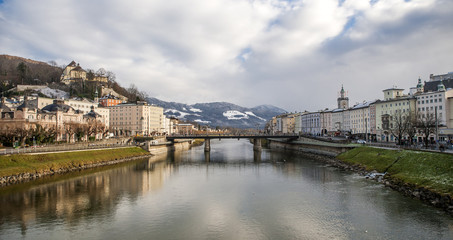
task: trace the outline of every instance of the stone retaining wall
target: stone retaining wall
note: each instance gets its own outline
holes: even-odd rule
[[[332,157],[334,157],[353,148],[354,147],[346,147],[348,146],[340,147],[329,146],[323,145],[319,145],[312,142],[302,142],[304,143],[298,142],[299,143],[291,142],[287,142],[275,140],[269,140],[269,147],[272,149],[277,149],[290,150],[305,153],[317,154]]]

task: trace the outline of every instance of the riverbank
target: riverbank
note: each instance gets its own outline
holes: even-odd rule
[[[408,150],[401,150],[343,145],[347,148],[337,148],[333,146],[328,146],[324,143],[318,142],[303,142],[299,141],[287,142],[272,140],[269,145],[271,149],[295,151],[304,154],[342,169],[354,171],[380,182],[391,188],[411,197],[418,199],[433,206],[445,209],[448,212],[453,215],[453,155],[446,153]]]
[[[412,197],[419,199],[432,205],[446,210],[453,215],[453,158],[451,154],[426,152],[407,150],[393,150],[368,147],[360,147],[338,155],[337,159],[349,166],[340,166],[346,168],[366,174],[377,180],[382,181],[385,185]]]
[[[77,171],[84,169],[115,164],[140,158],[151,156],[150,153],[138,147],[131,147],[129,148],[123,148],[103,150],[97,150],[70,152],[41,154],[37,155],[23,154],[0,156],[0,186],[7,185],[32,180],[57,173],[61,173]]]

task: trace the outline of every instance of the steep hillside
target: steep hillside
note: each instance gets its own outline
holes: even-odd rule
[[[55,82],[58,82],[62,73],[63,69],[59,67],[54,63],[51,65],[47,63],[24,58],[15,56],[5,55],[0,55],[0,81],[7,81],[13,84],[43,84]]]

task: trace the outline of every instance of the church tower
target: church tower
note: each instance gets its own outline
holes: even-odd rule
[[[424,86],[422,82],[420,77],[419,76],[417,87],[417,93],[423,93],[424,91]]]
[[[97,103],[99,103],[99,99],[97,85],[96,87],[94,101]]]
[[[338,108],[344,109],[348,109],[349,107],[349,98],[345,96],[345,92],[343,86],[343,84],[340,92],[340,96],[337,100],[338,104]]]

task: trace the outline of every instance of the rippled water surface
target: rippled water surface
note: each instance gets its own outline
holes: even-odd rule
[[[44,179],[36,182],[12,186],[0,189],[0,239],[453,239],[453,218],[441,211],[404,196],[356,174],[342,171],[311,159],[295,154],[264,150],[260,155],[254,155],[251,144],[244,140],[211,141],[211,154],[205,154],[201,146],[188,151],[160,157],[163,161],[153,164],[153,159]]]

